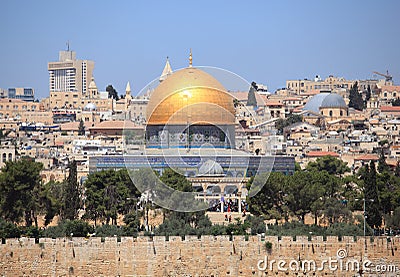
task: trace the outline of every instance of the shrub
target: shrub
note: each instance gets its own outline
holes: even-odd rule
[[[19,228],[14,224],[10,222],[8,222],[2,219],[0,219],[0,237],[3,238],[19,238],[21,234],[21,232]]]
[[[265,242],[265,247],[266,251],[270,254],[272,251],[272,243],[268,241]]]
[[[93,233],[93,227],[91,226],[86,222],[82,220],[77,220],[69,221],[71,220],[66,220],[61,222],[56,226],[51,226],[46,228],[43,232],[43,236],[48,237],[56,238],[61,237],[71,236],[71,235],[75,237],[83,237],[87,236],[88,233]]]
[[[124,236],[125,234],[124,229],[115,225],[104,225],[96,227],[95,232],[97,237],[105,237],[120,236]]]

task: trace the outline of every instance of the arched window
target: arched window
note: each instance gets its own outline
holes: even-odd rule
[[[340,116],[343,116],[343,112],[344,111],[340,110]]]
[[[8,156],[8,161],[12,161],[12,153],[9,153]]]
[[[333,115],[333,113],[331,109],[329,112],[329,116],[332,117]]]
[[[6,162],[7,156],[7,154],[5,153],[3,153],[2,158],[2,162]]]

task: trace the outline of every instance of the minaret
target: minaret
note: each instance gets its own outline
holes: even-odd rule
[[[167,57],[166,59],[166,63],[161,75],[159,79],[159,83],[160,82],[164,81],[167,77],[173,73],[172,69],[169,62],[169,58]]]
[[[128,80],[125,91],[127,97],[129,95],[130,97],[131,93],[131,90],[129,81]]]
[[[127,108],[130,104],[132,98],[131,93],[131,89],[129,81],[128,81],[126,86],[125,93],[125,102]]]

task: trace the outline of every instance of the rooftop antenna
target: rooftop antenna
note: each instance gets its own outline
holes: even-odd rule
[[[69,39],[66,43],[67,47],[67,51],[70,51],[70,46]]]

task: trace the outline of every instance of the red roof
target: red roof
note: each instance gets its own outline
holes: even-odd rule
[[[311,151],[306,154],[309,157],[322,157],[326,156],[339,157],[340,155],[338,153],[329,151]]]
[[[380,108],[381,112],[400,112],[400,106],[381,106]]]

